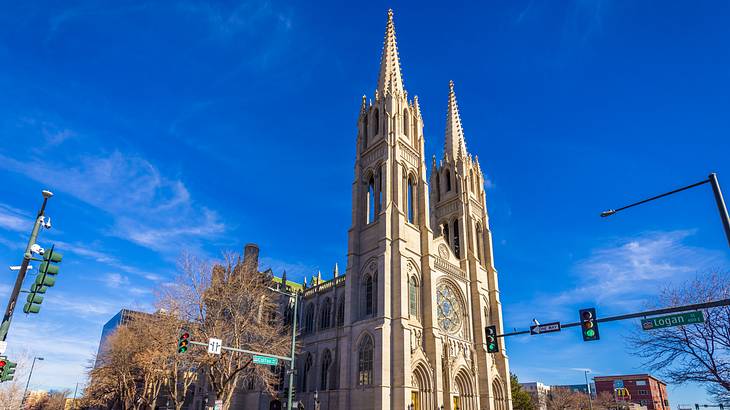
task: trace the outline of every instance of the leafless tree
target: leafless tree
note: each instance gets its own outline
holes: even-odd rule
[[[64,410],[67,396],[70,394],[70,390],[57,391],[43,392],[30,397],[26,401],[24,408],[24,410]]]
[[[630,342],[636,355],[644,360],[644,364],[670,382],[678,384],[689,382],[704,384],[709,392],[718,402],[726,403],[730,402],[730,307],[724,306],[705,310],[705,322],[695,324],[644,331],[637,331],[630,338]],[[664,289],[657,301],[658,306],[674,306],[699,303],[730,298],[730,278],[728,273],[711,272],[700,276],[680,287]]]
[[[258,271],[258,267],[234,254],[224,254],[223,262],[215,264],[205,263],[190,255],[183,255],[180,264],[181,275],[174,285],[167,287],[167,299],[170,303],[170,309],[177,314],[187,323],[193,339],[206,341],[210,338],[220,338],[225,346],[285,356],[289,348],[290,339],[278,314],[277,298],[269,289],[272,277]],[[252,384],[270,392],[278,381],[278,376],[267,366],[254,365],[249,355],[224,351],[222,355],[207,355],[200,363],[217,398],[223,401],[225,410],[230,407],[235,388],[243,383]]]

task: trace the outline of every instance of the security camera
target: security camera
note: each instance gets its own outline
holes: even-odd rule
[[[37,244],[33,244],[31,247],[31,253],[40,254],[38,255],[43,255],[45,252],[44,248],[43,248]]]
[[[46,218],[48,219],[42,219],[41,223],[44,228],[47,229],[51,229],[51,218],[49,217]]]

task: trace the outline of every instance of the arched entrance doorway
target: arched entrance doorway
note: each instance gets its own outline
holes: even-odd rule
[[[474,384],[470,375],[465,369],[461,369],[456,375],[454,379],[455,383],[456,391],[452,398],[452,410],[477,410],[476,399],[474,391]]]
[[[494,403],[494,410],[506,410],[506,402],[503,387],[502,389],[502,384],[499,379],[495,379],[492,384],[492,391]]]
[[[432,401],[432,392],[430,375],[426,367],[421,362],[414,368],[413,375],[413,382],[414,384],[412,392],[411,390],[410,402],[413,406],[413,410],[429,410],[433,408]]]

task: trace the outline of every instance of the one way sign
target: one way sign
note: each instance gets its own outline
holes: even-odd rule
[[[548,323],[540,325],[534,325],[530,327],[530,335],[537,335],[545,333],[556,332],[560,331],[561,327],[560,322],[551,322],[553,323]]]

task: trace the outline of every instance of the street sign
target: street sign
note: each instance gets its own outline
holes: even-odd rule
[[[614,388],[615,389],[624,388],[624,384],[623,380],[614,380],[613,384]]]
[[[641,324],[643,330],[650,330],[685,325],[705,322],[704,321],[704,315],[702,311],[696,311],[692,312],[688,312],[646,319],[642,319]]]
[[[268,365],[274,366],[278,364],[278,359],[273,357],[256,355],[253,355],[253,363],[255,364]]]
[[[208,349],[208,353],[220,355],[221,353],[222,344],[222,340],[220,339],[213,338],[209,338]]]
[[[545,333],[556,332],[560,331],[561,327],[560,322],[551,322],[553,323],[548,323],[540,325],[534,325],[530,327],[530,335],[537,335]]]

